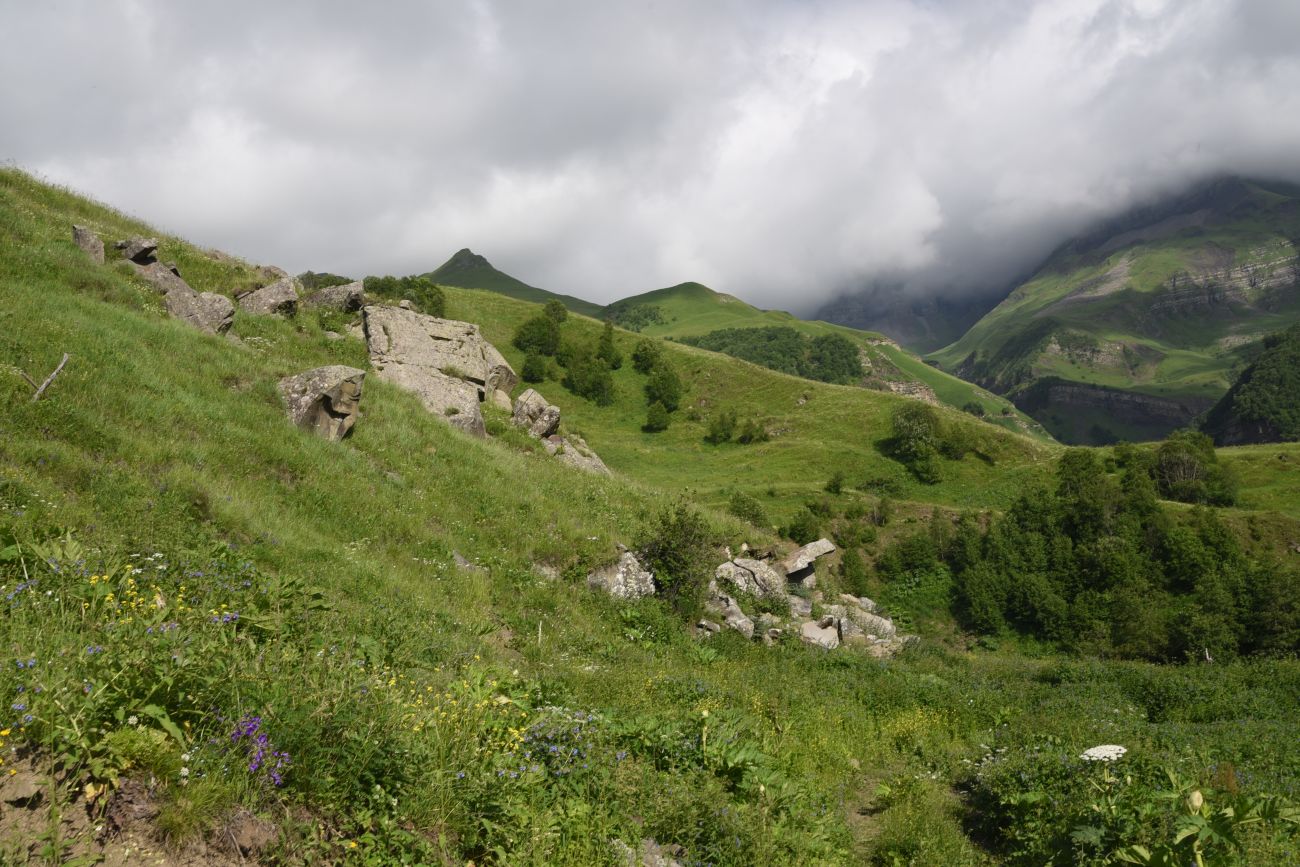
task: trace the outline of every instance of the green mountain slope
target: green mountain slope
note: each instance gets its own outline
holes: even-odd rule
[[[1010,397],[1065,442],[1086,443],[1157,438],[1192,421],[1222,396],[1244,364],[1244,347],[1300,319],[1300,286],[1296,243],[1300,236],[1300,192],[1288,186],[1222,179],[1176,201],[1132,214],[1060,249],[1034,277],[1014,291],[959,340],[930,357],[950,371]]]
[[[690,282],[621,299],[606,307],[606,314],[616,321],[632,322],[642,334],[672,338],[700,338],[718,330],[787,327],[812,338],[831,333],[848,338],[859,347],[865,375],[863,386],[926,397],[951,408],[976,408],[991,423],[1046,440],[1051,440],[1041,426],[1015,408],[1009,401],[927,364],[883,335],[816,320],[801,320],[784,311],[759,309],[733,296],[717,292],[701,284]]]
[[[493,291],[515,298],[536,303],[543,303],[548,300],[560,300],[570,311],[588,316],[599,317],[603,309],[600,305],[572,296],[555,293],[529,285],[493,267],[486,258],[467,249],[461,249],[439,267],[425,276],[440,284]]]
[[[1214,437],[1216,444],[1227,445],[1300,440],[1300,326],[1294,326],[1285,332],[1264,339],[1262,353],[1241,375],[1228,392],[1207,414],[1201,428]]]

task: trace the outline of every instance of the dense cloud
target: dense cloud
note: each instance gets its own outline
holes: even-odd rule
[[[957,294],[1004,283],[1087,222],[1212,174],[1230,172],[1300,179],[1300,6],[1290,0],[1055,0],[1051,2],[769,2],[662,0],[655,2],[313,2],[190,4],[153,0],[89,3],[0,1],[8,44],[0,59],[0,157],[205,244],[285,267],[354,274],[424,272],[466,245],[528,282],[598,300],[694,278],[760,304],[806,311],[842,289],[882,280]]]

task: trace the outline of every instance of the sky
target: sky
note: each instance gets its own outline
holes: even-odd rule
[[[1030,270],[1055,246],[1099,219],[1223,173],[1300,181],[1300,4],[1292,0],[647,0],[415,0],[377,3],[222,0],[0,0],[0,161],[74,188],[173,233],[260,263],[352,275],[425,273],[465,246],[528,283],[600,302],[693,279],[762,306],[808,312],[838,294],[886,282],[920,294],[987,292]]]

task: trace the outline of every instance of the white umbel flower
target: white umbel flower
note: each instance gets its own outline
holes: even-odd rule
[[[1085,750],[1080,756],[1082,760],[1093,762],[1114,762],[1126,754],[1128,748],[1118,745],[1100,745]]]

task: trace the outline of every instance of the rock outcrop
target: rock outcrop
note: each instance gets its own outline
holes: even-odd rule
[[[587,472],[605,475],[613,475],[600,458],[587,444],[583,438],[575,434],[568,434],[564,436],[552,436],[541,441],[548,452],[564,463]]]
[[[315,308],[333,310],[344,312],[354,312],[360,310],[364,303],[364,291],[362,281],[356,281],[351,283],[321,288],[302,299],[301,303],[304,308]]]
[[[720,565],[715,571],[715,580],[731,584],[739,592],[761,598],[779,598],[787,596],[786,578],[765,561],[746,558],[737,558]]]
[[[477,325],[433,317],[406,309],[372,305],[364,308],[364,333],[372,363],[381,378],[394,383],[416,394],[431,413],[445,419],[454,426],[478,436],[486,435],[479,403],[498,389],[509,391],[519,380],[500,352],[481,336]]]
[[[705,611],[721,619],[726,627],[739,632],[747,638],[753,638],[755,627],[753,620],[748,617],[734,598],[722,593],[715,593],[705,604]]]
[[[513,405],[512,424],[525,428],[530,435],[540,439],[550,437],[557,432],[560,421],[560,412],[559,408],[547,402],[536,390],[529,388],[516,398]]]
[[[334,365],[314,369],[282,380],[279,384],[279,392],[286,405],[290,420],[296,425],[332,441],[339,441],[351,431],[358,417],[358,408],[362,394],[365,372],[359,369],[340,365]]]
[[[135,273],[147,282],[160,294],[165,296],[174,290],[195,292],[180,276],[176,269],[155,261],[143,266],[133,261],[130,264]]]
[[[215,293],[199,293],[187,286],[170,290],[163,301],[169,314],[205,332],[221,335],[230,329],[235,313],[233,302],[229,298]]]
[[[241,309],[254,315],[273,315],[289,317],[296,313],[299,301],[299,291],[300,285],[296,279],[291,277],[284,277],[260,289],[239,295],[238,300]]]
[[[96,264],[105,264],[105,250],[103,242],[93,231],[86,227],[74,224],[72,227],[74,243]]]
[[[115,243],[115,249],[121,251],[124,258],[142,265],[146,265],[156,261],[156,253],[159,243],[155,238],[132,237]]]
[[[639,561],[633,553],[624,549],[616,562],[596,570],[588,575],[588,586],[606,591],[611,596],[618,599],[635,599],[655,594],[654,574],[643,568]]]

